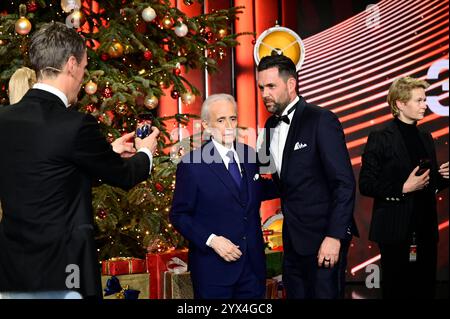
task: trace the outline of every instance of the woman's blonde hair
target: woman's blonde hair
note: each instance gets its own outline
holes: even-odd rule
[[[36,82],[36,76],[35,71],[31,69],[26,67],[18,68],[11,77],[9,83],[9,98],[10,104],[14,104],[20,101],[25,94]]]
[[[394,117],[397,117],[399,114],[399,110],[396,101],[400,101],[406,103],[411,99],[412,92],[411,94],[412,89],[421,88],[425,90],[430,86],[426,81],[406,76],[407,77],[402,77],[395,80],[390,87],[388,92],[387,101],[391,109],[391,112]]]

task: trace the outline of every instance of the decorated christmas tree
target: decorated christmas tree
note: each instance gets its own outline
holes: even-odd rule
[[[160,96],[168,91],[173,99],[181,99],[182,103],[192,104],[199,92],[183,75],[193,69],[206,68],[213,73],[220,64],[220,60],[226,49],[237,45],[237,34],[232,33],[231,25],[242,8],[236,7],[191,17],[171,6],[168,0],[111,0],[105,1],[83,0],[10,0],[0,2],[0,104],[8,104],[8,80],[18,67],[29,66],[27,51],[30,36],[45,22],[60,21],[75,29],[86,39],[89,60],[88,69],[77,107],[80,112],[90,113],[97,119],[106,137],[111,141],[125,133],[135,130],[139,119],[151,117],[153,124],[161,130],[158,152],[154,158],[152,175],[148,179],[128,192],[99,183],[93,190],[93,206],[96,213],[97,239],[100,259],[118,256],[143,256],[146,251],[159,252],[172,247],[180,248],[186,245],[181,236],[173,230],[168,218],[175,182],[174,177],[176,166],[175,159],[182,154],[168,154],[175,141],[170,141],[165,121],[174,120],[185,125],[193,115],[189,114],[176,114],[163,118],[156,116]],[[193,0],[184,0],[185,5],[193,4]]]

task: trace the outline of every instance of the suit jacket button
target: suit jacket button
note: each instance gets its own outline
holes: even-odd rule
[[[247,221],[249,219],[246,217],[244,217],[244,220]]]
[[[246,240],[246,236],[245,236],[241,239]]]

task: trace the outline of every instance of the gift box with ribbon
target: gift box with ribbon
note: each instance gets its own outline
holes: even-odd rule
[[[146,272],[145,260],[137,258],[127,257],[116,257],[102,262],[102,275],[109,275],[113,276],[127,274],[133,274],[142,273]]]
[[[164,273],[170,268],[177,268],[181,265],[177,265],[173,258],[177,258],[187,264],[188,254],[188,250],[186,249],[184,250],[171,250],[166,252],[154,254],[148,253],[146,258],[147,264],[147,270],[150,275],[150,299],[160,299],[164,298]],[[187,271],[187,265],[186,268]]]
[[[184,261],[177,257],[173,257],[167,264],[167,271],[164,272],[163,297],[165,299],[193,299],[193,289],[190,274],[187,270],[187,265]]]
[[[104,292],[104,299],[149,299],[149,274],[145,273],[143,274],[132,274],[128,275],[108,276],[102,276],[102,285]]]

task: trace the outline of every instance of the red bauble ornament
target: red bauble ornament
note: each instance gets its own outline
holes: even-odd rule
[[[256,39],[253,39],[252,42],[253,45],[257,44],[256,43]]]
[[[135,29],[137,33],[141,33],[142,34],[146,33],[147,29],[147,24],[143,22],[139,22],[141,23],[138,23]]]
[[[156,184],[155,182],[155,189],[159,192],[163,192],[164,190],[164,186],[161,184],[157,182]]]
[[[146,50],[144,53],[144,59],[148,61],[152,59],[153,58],[153,54],[150,50]]]
[[[172,90],[171,93],[171,97],[174,99],[178,99],[180,95],[178,91],[176,90]]]
[[[180,76],[181,74],[181,69],[180,68],[176,68],[173,70],[173,74],[177,76]]]
[[[109,87],[107,87],[103,90],[102,95],[105,98],[111,98],[113,93],[111,88]]]
[[[102,54],[101,55],[101,60],[103,61],[107,61],[109,58],[108,54],[104,53]]]
[[[39,7],[35,0],[31,0],[26,4],[27,12],[28,12],[32,13],[38,10]]]
[[[107,217],[107,214],[105,210],[103,209],[99,209],[97,212],[97,216],[98,218],[103,220],[104,219]]]
[[[85,107],[86,111],[90,112],[88,113],[94,113],[92,112],[96,111],[96,107],[92,104],[90,104]]]
[[[205,34],[205,39],[208,41],[212,41],[214,36],[213,32],[209,31],[208,30]]]

